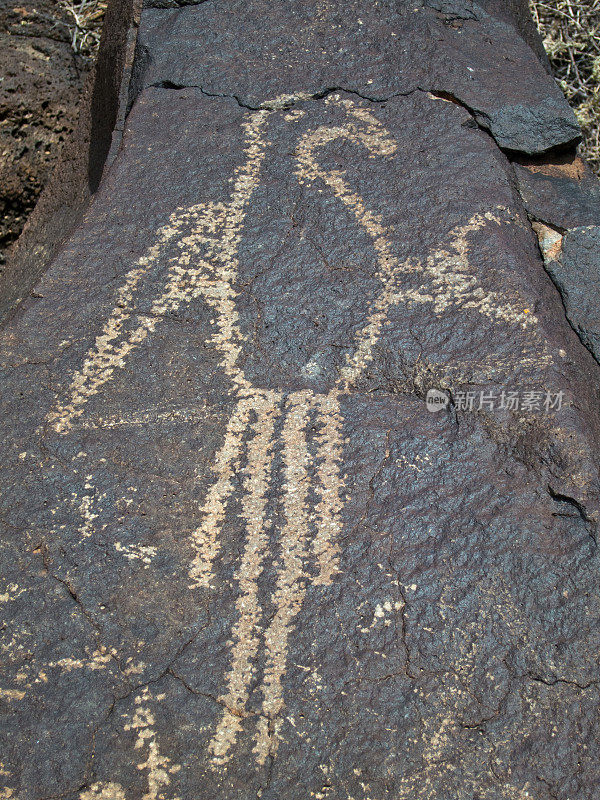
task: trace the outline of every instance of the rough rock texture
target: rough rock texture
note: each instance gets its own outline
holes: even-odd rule
[[[534,223],[534,227],[538,235],[546,269],[562,296],[567,318],[581,340],[600,363],[600,227],[596,225],[573,227],[562,233],[542,223]]]
[[[560,291],[564,301],[568,318],[588,348],[600,361],[600,226],[571,228],[564,236],[560,253],[556,259],[547,259],[547,269]]]
[[[514,167],[520,194],[538,237],[546,268],[562,297],[567,318],[585,345],[600,362],[600,184],[586,164],[574,154],[567,154],[557,159],[522,159]]]
[[[556,85],[549,79],[535,55],[510,25],[487,13],[474,3],[421,0],[400,3],[390,0],[368,3],[357,0],[345,4],[281,2],[274,4],[266,0],[232,3],[209,2],[178,9],[147,9],[143,15],[138,44],[144,68],[137,91],[146,86],[197,86],[209,94],[234,96],[244,105],[256,107],[283,94],[300,92],[317,95],[334,88],[352,91],[378,101],[420,89],[448,92],[473,111],[479,124],[490,131],[501,148],[535,154],[580,141],[580,132],[575,117]]]
[[[595,800],[599,795],[600,601],[597,542],[600,368],[565,316],[561,297],[547,272],[509,160],[501,148],[550,154],[577,137],[565,102],[515,28],[469,4],[462,17],[440,3],[214,2],[186,8],[145,9],[126,95],[132,103],[84,219],[0,332],[2,588],[2,796],[11,800],[307,800]],[[447,408],[432,414],[424,401],[430,388],[447,392]],[[588,255],[566,247],[566,271],[586,270]],[[520,406],[498,401],[518,392]]]
[[[75,57],[70,47],[65,12],[54,1],[2,0],[0,9],[0,134],[0,271],[5,263],[6,248],[19,237],[24,224],[59,157],[62,145],[76,122],[78,99],[88,70],[85,62]]]
[[[104,166],[112,161],[111,145],[118,146],[127,104],[126,100],[134,50],[137,20],[139,13],[137,0],[112,0],[106,13],[106,21],[96,63],[78,97],[78,115],[59,161],[16,243],[8,252],[7,262],[0,275],[0,316],[8,316],[23,298],[28,295],[70,233],[80,221],[92,194],[97,190]]]
[[[600,183],[586,164],[578,157],[568,153],[564,157],[547,159],[521,159],[522,164],[515,162],[514,167],[520,194],[531,218],[539,222],[544,222],[563,232],[570,228],[600,224]]]

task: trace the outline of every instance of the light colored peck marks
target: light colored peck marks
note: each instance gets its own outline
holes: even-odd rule
[[[210,342],[217,351],[235,403],[212,467],[213,479],[200,505],[198,524],[190,533],[190,590],[214,589],[226,520],[234,507],[239,510],[246,536],[235,575],[237,596],[224,689],[219,699],[222,708],[207,750],[214,768],[224,768],[233,756],[238,739],[254,721],[253,751],[259,765],[277,752],[285,702],[284,683],[293,628],[310,585],[329,586],[339,569],[343,503],[343,402],[373,358],[391,307],[400,303],[428,304],[434,314],[441,314],[450,304],[472,309],[493,319],[525,327],[535,324],[535,317],[522,315],[518,308],[483,290],[469,264],[467,235],[489,223],[501,224],[506,208],[478,214],[449,233],[448,244],[433,251],[424,264],[413,259],[400,263],[393,248],[393,231],[351,186],[344,172],[321,168],[317,155],[320,148],[340,138],[364,148],[368,158],[390,159],[397,154],[398,144],[371,112],[333,94],[325,102],[339,111],[340,124],[317,126],[297,138],[295,175],[300,183],[325,187],[369,237],[375,256],[379,292],[366,304],[365,314],[336,382],[326,392],[292,391],[254,385],[240,364],[249,340],[239,325],[236,287],[244,221],[259,181],[269,145],[265,132],[274,114],[290,125],[305,123],[305,113],[286,109],[294,98],[284,97],[247,116],[243,124],[245,161],[234,172],[228,203],[203,203],[175,211],[149,250],[127,274],[113,311],[71,382],[65,400],[58,401],[47,417],[57,434],[67,434],[83,414],[86,405],[126,362],[129,355],[150,337],[162,317],[186,303],[202,300],[215,312]],[[159,752],[148,711],[139,710],[139,734],[148,746],[149,800],[168,784],[171,773]],[[135,310],[135,294],[161,258],[165,265],[165,275],[147,314]],[[101,497],[88,478],[89,494],[79,499],[83,537],[90,537],[102,508],[90,498]],[[269,558],[276,567],[270,602],[275,611],[266,622],[258,587]],[[261,713],[250,713],[249,702],[259,664],[264,664],[259,685]],[[281,530],[272,531],[268,502],[275,502],[282,515]],[[402,276],[422,275],[420,289],[403,288]],[[273,486],[275,456],[282,462],[281,486]],[[167,248],[177,242],[177,254],[166,259]],[[269,553],[270,541],[276,541],[276,552]],[[127,549],[127,558],[143,550]],[[233,477],[242,475],[241,486]]]

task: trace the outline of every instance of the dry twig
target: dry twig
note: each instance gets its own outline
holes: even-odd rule
[[[65,11],[69,21],[67,25],[71,39],[71,46],[74,52],[85,59],[93,59],[96,53],[99,44],[103,19],[107,4],[106,0],[59,0],[59,6]]]

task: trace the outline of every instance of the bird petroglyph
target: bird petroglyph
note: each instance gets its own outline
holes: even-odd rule
[[[403,262],[393,253],[393,231],[351,186],[345,172],[321,167],[318,158],[319,150],[340,138],[365,149],[369,158],[390,159],[398,155],[398,144],[372,113],[339,95],[330,95],[324,102],[338,110],[339,125],[320,125],[299,136],[295,153],[295,176],[300,183],[326,188],[369,237],[374,253],[378,294],[365,302],[364,316],[338,377],[326,392],[254,385],[242,367],[247,337],[240,324],[236,288],[244,223],[270,146],[266,133],[275,114],[292,126],[304,119],[301,110],[289,111],[289,97],[247,114],[243,123],[245,160],[233,174],[229,202],[207,202],[175,211],[145,255],[130,269],[117,295],[116,305],[71,381],[65,397],[56,402],[47,419],[57,434],[69,434],[84,413],[86,404],[106,386],[135,349],[147,341],[163,317],[188,302],[203,301],[215,312],[209,343],[218,352],[235,404],[214,458],[212,483],[200,504],[198,524],[190,533],[190,589],[209,591],[216,587],[224,523],[234,501],[244,524],[245,539],[234,578],[237,584],[236,616],[231,633],[228,669],[220,702],[223,708],[207,748],[214,768],[222,768],[230,760],[250,718],[255,724],[253,751],[259,764],[276,754],[284,704],[284,683],[291,637],[309,585],[330,585],[340,568],[340,538],[344,500],[342,403],[373,358],[391,307],[402,303],[427,305],[428,313],[441,314],[451,304],[521,328],[535,326],[535,316],[523,314],[521,305],[482,289],[468,259],[468,235],[490,224],[500,225],[510,220],[506,207],[484,210],[450,232],[445,244],[434,249],[424,262],[412,258]],[[267,622],[258,587],[266,565],[271,533],[276,537],[278,552],[273,555],[276,574],[269,601],[275,610]],[[83,519],[80,535],[89,537],[101,512],[101,496],[87,480],[88,496],[77,498]],[[161,259],[162,282],[147,314],[135,309],[135,299],[152,267]],[[276,491],[283,521],[279,530],[273,532],[267,509],[276,455],[282,459],[282,479]],[[153,798],[169,772],[151,752],[145,765],[154,783]],[[260,681],[261,713],[250,715],[249,702],[259,658],[265,659]],[[402,276],[422,275],[420,289],[403,287]],[[166,257],[166,248],[176,241],[177,255]],[[155,740],[143,730],[152,750]]]

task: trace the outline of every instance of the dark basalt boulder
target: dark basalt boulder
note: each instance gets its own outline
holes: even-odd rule
[[[545,223],[562,232],[571,228],[597,225],[600,218],[600,183],[590,169],[580,158],[568,153],[561,156],[542,159],[520,159],[513,164],[520,194],[529,215],[534,221]]]
[[[595,800],[599,791],[600,580],[597,543],[600,375],[594,336],[598,231],[592,209],[597,185],[572,167],[578,133],[571,112],[536,54],[522,4],[410,2],[211,2],[113,10],[96,98],[111,115],[96,115],[70,172],[81,216],[60,244],[56,186],[21,245],[22,261],[4,291],[6,315],[0,331],[0,468],[2,704],[0,794],[6,800],[349,800]],[[577,195],[585,222],[563,198]]]
[[[562,295],[567,318],[580,338],[596,359],[600,361],[600,226],[595,226],[570,228],[563,236],[541,226],[541,240],[545,245],[546,269]]]

